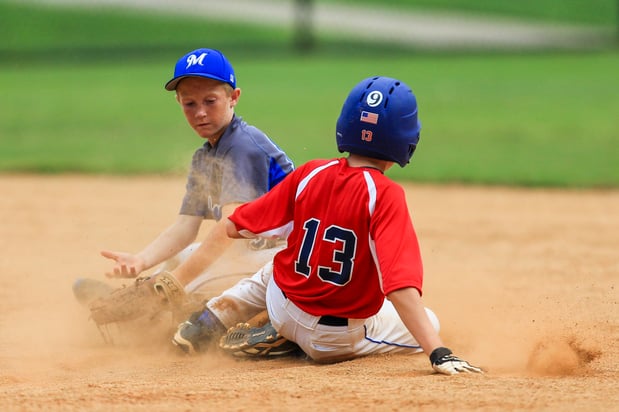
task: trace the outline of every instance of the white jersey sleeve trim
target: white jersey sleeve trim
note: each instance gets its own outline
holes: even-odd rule
[[[367,187],[368,191],[369,200],[368,204],[368,208],[370,216],[372,216],[374,212],[376,204],[376,194],[377,192],[375,183],[371,175],[367,170],[363,172]]]
[[[286,239],[292,230],[293,226],[293,222],[291,221],[282,226],[259,233],[254,233],[248,230],[244,229],[239,231],[239,234],[245,238],[250,238],[260,237],[274,239]]]
[[[369,198],[368,203],[368,207],[369,215],[372,216],[375,210],[376,204],[377,191],[375,183],[371,175],[368,171],[364,171],[364,177],[366,182],[368,193]],[[368,234],[368,241],[370,252],[377,270],[378,275],[378,279],[381,290],[384,293],[382,278],[382,273],[377,256],[375,242],[371,235],[372,234]]]
[[[308,184],[311,179],[317,174],[323,170],[329,167],[339,164],[339,160],[332,160],[332,161],[313,170],[304,178],[302,179],[297,188],[295,196],[295,200],[296,200]]]

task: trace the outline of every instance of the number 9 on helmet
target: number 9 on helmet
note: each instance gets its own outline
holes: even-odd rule
[[[416,98],[409,86],[396,79],[385,77],[372,77],[363,80],[352,89],[344,103],[336,125],[336,140],[339,151],[395,162],[402,167],[409,163],[419,140],[421,124],[418,118],[418,111]]]

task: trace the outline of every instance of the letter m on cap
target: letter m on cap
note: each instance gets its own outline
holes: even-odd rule
[[[189,56],[188,55],[186,69],[190,67],[191,66],[198,64],[203,67],[203,61],[206,56],[209,53],[202,53],[201,55],[196,57],[195,53]]]

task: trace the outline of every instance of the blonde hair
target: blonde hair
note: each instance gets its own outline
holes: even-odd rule
[[[235,89],[228,83],[223,82],[213,79],[208,78],[206,79],[212,80],[216,82],[225,89],[227,96],[230,97]],[[181,79],[177,84],[174,90],[177,96],[178,96],[178,87],[180,84],[184,79]],[[201,76],[188,76],[191,77],[201,78]]]
[[[226,90],[228,96],[231,96],[232,92],[235,90],[230,84],[226,83],[222,83],[224,87]]]

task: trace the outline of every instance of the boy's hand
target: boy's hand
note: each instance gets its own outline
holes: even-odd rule
[[[483,369],[472,365],[454,355],[450,349],[443,347],[436,348],[431,354],[430,359],[431,363],[434,370],[440,373],[448,375],[452,375],[460,373],[483,373]]]
[[[100,252],[103,257],[116,261],[116,263],[112,270],[105,273],[106,276],[110,278],[133,278],[138,276],[145,268],[144,261],[135,255],[128,253],[105,250]]]

